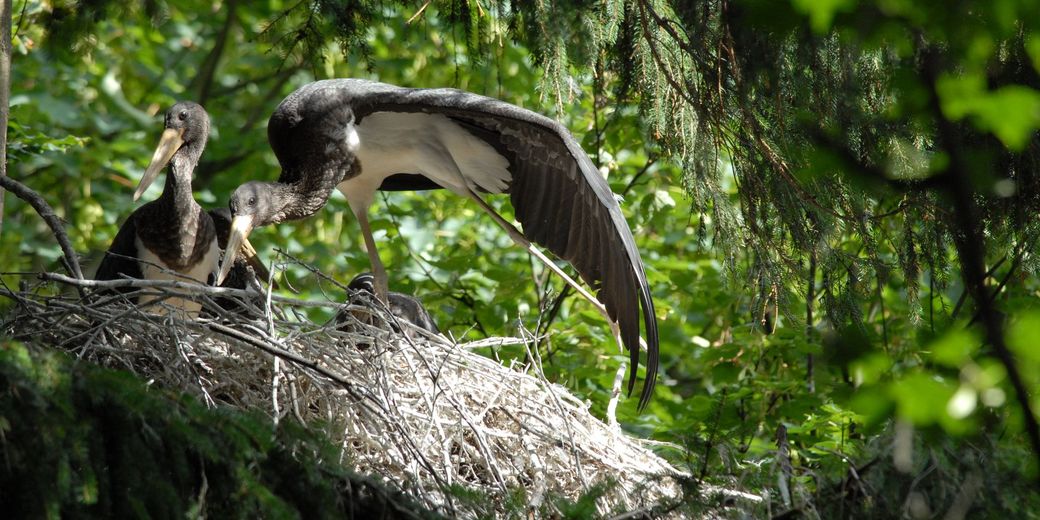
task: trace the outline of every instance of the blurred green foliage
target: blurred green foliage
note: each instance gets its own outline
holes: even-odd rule
[[[0,346],[0,435],[6,462],[0,468],[0,504],[9,518],[118,517],[182,518],[214,515],[218,517],[315,518],[371,517],[388,518],[441,518],[398,491],[387,489],[383,480],[360,476],[337,464],[339,450],[319,435],[287,420],[276,428],[257,413],[210,409],[188,397],[157,391],[126,373],[73,362],[65,353],[33,351],[10,341]]]
[[[971,471],[1006,474],[1009,491],[1038,476],[1006,370],[984,341],[977,308],[961,280],[955,209],[943,190],[958,180],[943,176],[955,154],[970,172],[987,267],[986,287],[1008,324],[1007,340],[1036,407],[1040,372],[1036,239],[1040,201],[1040,46],[1038,2],[800,1],[674,2],[652,1],[415,4],[274,0],[247,4],[231,0],[116,5],[99,1],[76,12],[67,2],[16,1],[9,172],[42,193],[66,220],[76,248],[95,260],[134,206],[129,197],[159,135],[161,112],[179,98],[202,102],[215,126],[197,175],[197,196],[204,205],[222,205],[233,188],[247,179],[275,179],[279,169],[266,143],[265,120],[283,96],[306,82],[327,77],[362,77],[416,87],[451,86],[489,95],[560,118],[572,130],[619,194],[645,262],[660,321],[662,374],[654,400],[644,415],[628,400],[618,416],[628,431],[678,444],[662,452],[700,476],[737,480],[751,491],[770,489],[779,506],[866,516],[899,514],[912,482],[941,491],[935,510],[946,511]],[[555,315],[547,311],[563,289],[471,205],[443,192],[387,194],[372,210],[372,225],[395,290],[420,295],[443,330],[458,338],[516,333],[518,325],[549,334],[540,352],[547,374],[585,397],[602,416],[621,354],[613,348],[606,325],[586,304],[570,295]],[[251,240],[302,297],[341,299],[342,290],[317,281],[277,248],[344,282],[369,266],[356,225],[337,194],[322,213],[309,219],[256,231]],[[57,246],[32,210],[8,196],[0,260],[5,272],[59,269]],[[914,430],[912,470],[892,462],[895,423]],[[1004,497],[975,496],[979,510],[998,511]],[[504,360],[523,359],[522,351],[506,347],[486,353]],[[944,142],[935,129],[951,123],[959,142]],[[857,488],[847,472],[865,466],[870,472]],[[1035,500],[1023,500],[1013,510],[1036,515]],[[953,464],[960,452],[974,454],[971,465]],[[495,198],[492,205],[509,214],[508,202]],[[860,493],[830,493],[844,484]]]

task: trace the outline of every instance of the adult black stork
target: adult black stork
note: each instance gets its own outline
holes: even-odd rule
[[[562,125],[544,116],[495,99],[453,89],[413,89],[357,79],[334,79],[307,84],[284,99],[269,120],[268,138],[283,171],[277,182],[251,181],[239,187],[229,200],[233,216],[231,248],[255,226],[303,218],[318,212],[338,186],[359,222],[376,280],[376,292],[385,302],[388,290],[387,274],[378,256],[366,214],[376,191],[445,188],[475,201],[519,244],[541,259],[602,311],[631,355],[629,393],[634,388],[640,349],[640,309],[645,327],[648,356],[646,377],[639,408],[645,407],[654,388],[658,364],[658,334],[652,299],[635,242],[614,194],[579,144]],[[523,234],[488,206],[478,193],[509,193]],[[583,279],[599,293],[597,300],[532,245],[533,240],[572,264]]]
[[[215,280],[221,248],[215,218],[222,218],[227,221],[222,242],[226,242],[230,231],[230,216],[224,208],[205,212],[193,197],[191,185],[194,169],[206,145],[210,128],[209,116],[201,106],[192,102],[178,102],[165,113],[165,129],[151,160],[134,194],[135,202],[156,179],[160,171],[169,163],[171,167],[161,196],[134,211],[120,229],[98,268],[95,279],[108,280],[126,277],[142,279],[189,280],[205,284]],[[245,289],[248,269],[237,255],[227,286]],[[200,310],[201,303],[181,298],[171,298],[166,304],[193,314]],[[247,241],[239,246],[246,261],[262,268]],[[140,297],[137,303],[142,305],[154,300],[155,296]],[[121,292],[131,292],[134,288],[124,287]]]

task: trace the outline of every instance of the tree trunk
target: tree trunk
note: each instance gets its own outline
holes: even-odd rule
[[[12,16],[12,0],[2,0],[2,6],[0,12],[0,176],[7,176],[7,133],[9,117],[10,79],[11,64]],[[4,190],[0,187],[0,231],[2,231],[4,215]]]

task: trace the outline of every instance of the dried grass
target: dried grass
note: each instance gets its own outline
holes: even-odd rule
[[[350,308],[373,313],[375,325],[354,320],[345,331],[333,323],[313,324],[299,310],[307,306],[340,307],[337,303],[298,300],[268,295],[267,301],[243,291],[144,281],[84,282],[49,274],[47,285],[0,292],[15,303],[1,333],[62,349],[91,362],[126,369],[157,385],[197,395],[211,406],[223,405],[263,411],[276,422],[289,418],[324,429],[331,440],[343,446],[343,457],[361,471],[378,475],[418,497],[426,505],[452,515],[471,516],[482,512],[459,502],[449,488],[456,485],[485,492],[490,499],[482,513],[501,512],[518,488],[530,508],[552,507],[551,495],[576,498],[596,485],[608,484],[597,505],[601,514],[637,510],[680,499],[680,471],[647,448],[650,443],[629,436],[591,415],[587,404],[559,386],[548,382],[538,371],[502,365],[471,350],[496,343],[531,346],[532,338],[499,338],[459,344],[399,322],[404,333],[393,333],[387,323],[396,318],[379,309]],[[104,301],[89,305],[73,294],[53,296],[55,283],[130,285],[168,297],[189,295],[204,300],[230,295],[253,303],[254,320],[228,312],[217,318],[191,319]]]

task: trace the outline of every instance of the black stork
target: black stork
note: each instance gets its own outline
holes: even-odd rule
[[[644,408],[653,392],[658,366],[658,334],[653,305],[640,256],[615,194],[579,144],[562,125],[546,117],[502,101],[454,89],[412,89],[359,79],[333,79],[307,84],[284,99],[269,120],[267,137],[283,171],[277,182],[250,181],[237,188],[229,201],[233,217],[231,248],[254,227],[308,217],[325,205],[335,187],[344,194],[360,225],[374,274],[376,294],[386,302],[388,290],[386,271],[379,259],[366,214],[376,191],[444,188],[476,202],[515,240],[571,284],[604,314],[631,357],[629,392],[634,388],[640,352],[640,310],[646,333],[647,371],[639,406]],[[479,193],[509,193],[523,233],[489,207]],[[598,295],[593,297],[530,243],[539,243],[572,265]]]
[[[388,309],[393,316],[434,334],[440,334],[439,329],[420,300],[412,296],[392,291],[387,294],[387,302]],[[370,273],[360,273],[347,285],[348,297],[348,304],[361,305],[371,305],[369,298],[375,296],[375,277]],[[348,311],[340,311],[336,317],[337,324],[345,324],[348,320]],[[396,324],[390,323],[392,329],[396,332],[403,332]],[[365,319],[365,316],[355,314],[356,318]]]
[[[258,293],[263,294],[263,283],[270,281],[272,288],[277,288],[277,283],[270,277],[270,273],[248,240],[244,240],[238,248],[238,254],[231,259],[232,265],[228,275],[219,285],[226,288],[247,289],[252,288]],[[227,250],[227,246],[231,233],[232,215],[227,207],[209,209],[207,213],[212,219],[214,224],[218,246],[222,252]],[[232,297],[219,297],[213,302],[223,309],[234,311],[248,316],[252,314],[248,308]],[[217,274],[214,270],[211,280],[215,284]],[[259,307],[263,307],[259,300],[255,300]]]
[[[155,180],[166,165],[170,167],[161,196],[134,211],[120,229],[98,268],[95,279],[110,280],[125,277],[142,279],[195,281],[204,284],[215,280],[221,250],[219,242],[226,242],[230,231],[230,216],[224,208],[205,212],[193,197],[191,185],[193,172],[206,145],[210,128],[209,116],[201,105],[191,102],[178,102],[165,113],[165,128],[155,152],[134,194],[135,202]],[[226,287],[246,288],[245,275],[249,272],[237,254],[235,261],[228,264],[235,266]],[[172,298],[165,303],[195,315],[200,309],[201,303],[181,298]],[[261,267],[249,243],[243,242],[239,246],[248,265]],[[219,240],[219,230],[215,224],[216,217],[226,220],[223,240]],[[143,305],[153,300],[155,296],[139,297],[138,304]],[[126,287],[119,290],[129,293],[133,288]]]

